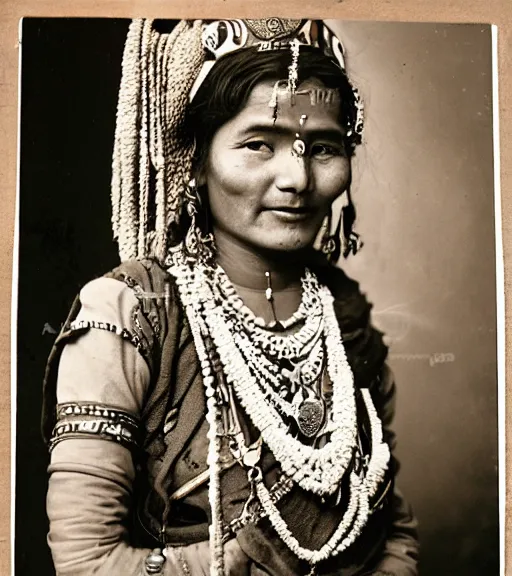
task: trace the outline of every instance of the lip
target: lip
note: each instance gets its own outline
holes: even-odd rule
[[[278,207],[268,208],[267,210],[273,213],[277,217],[282,220],[288,222],[299,222],[305,220],[309,218],[313,212],[311,208],[305,207],[280,206]]]

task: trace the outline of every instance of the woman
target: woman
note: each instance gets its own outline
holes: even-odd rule
[[[362,137],[362,106],[345,74],[342,44],[321,21],[271,20],[181,22],[169,31],[167,22],[133,21],[126,42],[118,111],[112,182],[113,226],[123,263],[115,271],[84,286],[53,349],[46,374],[44,427],[52,453],[48,499],[49,541],[58,574],[187,574],[267,574],[275,576],[309,574],[392,574],[397,576],[417,574],[417,542],[414,517],[395,487],[394,435],[388,428],[393,415],[394,386],[381,337],[369,324],[370,307],[355,284],[333,265],[340,255],[357,251],[359,239],[352,229],[355,215],[350,196],[351,158]],[[333,201],[342,198],[342,218],[333,218]]]

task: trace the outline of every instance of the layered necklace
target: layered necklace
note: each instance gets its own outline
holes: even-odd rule
[[[338,490],[345,475],[350,470],[350,494],[347,509],[338,527],[320,550],[310,550],[301,546],[282,518],[269,490],[264,484],[257,456],[243,461],[251,486],[264,512],[283,541],[300,558],[314,565],[343,551],[357,538],[369,517],[369,502],[386,473],[390,452],[382,437],[382,427],[368,391],[363,389],[363,397],[371,426],[371,455],[365,476],[353,467],[358,444],[357,414],[353,373],[347,359],[333,305],[333,296],[325,286],[321,286],[313,273],[306,269],[302,282],[302,301],[292,319],[282,327],[297,326],[296,331],[270,331],[245,305],[221,266],[211,267],[198,263],[191,267],[179,247],[171,253],[168,263],[170,274],[174,276],[190,326],[201,367],[207,400],[209,430],[210,502],[212,509],[211,541],[212,557],[211,574],[223,574],[222,541],[223,531],[220,498],[219,459],[222,431],[219,406],[222,400],[205,342],[213,343],[228,385],[288,479],[304,490],[321,497],[331,496]],[[320,390],[324,370],[332,384],[328,411]],[[325,439],[324,445],[318,446],[311,442],[320,432]],[[246,446],[240,446],[242,454],[253,454]]]

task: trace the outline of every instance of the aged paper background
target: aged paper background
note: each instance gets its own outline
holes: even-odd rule
[[[0,475],[0,576],[10,573],[10,409],[10,345],[12,252],[14,231],[17,145],[18,21],[22,16],[101,16],[124,17],[140,16],[177,18],[205,16],[226,17],[258,17],[269,15],[347,19],[494,23],[498,26],[501,151],[501,176],[503,231],[505,262],[506,303],[512,302],[512,143],[512,12],[510,0],[428,0],[331,0],[294,2],[290,0],[281,0],[278,11],[275,3],[268,0],[251,2],[231,0],[138,0],[74,0],[73,4],[59,0],[0,0],[0,158],[0,240],[0,279],[3,297],[0,312],[1,337],[0,362],[0,410],[2,425],[0,429],[0,452],[3,464]],[[508,517],[506,527],[508,548],[512,549],[512,518]],[[507,555],[506,574],[512,574],[512,552]],[[509,476],[507,482],[509,502],[512,507],[512,480]],[[512,376],[512,367],[509,362],[506,370],[509,383]],[[512,450],[509,446],[507,460],[512,468]],[[512,433],[512,419],[508,420],[507,431]],[[508,399],[508,409],[512,410],[512,400]]]

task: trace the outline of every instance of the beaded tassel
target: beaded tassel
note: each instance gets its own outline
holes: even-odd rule
[[[300,44],[296,38],[290,42],[290,46],[292,55],[292,63],[289,67],[288,86],[288,92],[289,90],[292,106],[295,102],[295,96],[297,87],[298,77],[298,62],[300,50]]]
[[[112,219],[114,238],[118,240],[121,259],[125,259],[135,256],[137,243],[137,228],[138,224],[137,201],[135,191],[137,187],[137,164],[139,156],[139,120],[141,84],[141,47],[144,24],[143,20],[138,19],[131,22],[128,33],[123,55],[122,68],[122,80],[119,93],[112,170],[112,204],[113,210]]]
[[[152,45],[152,30],[151,21],[144,21],[141,51],[142,55],[141,62],[141,110],[140,141],[139,174],[139,216],[138,220],[139,224],[138,231],[138,253],[145,254],[148,219],[150,177],[149,179],[150,163],[150,143],[151,133],[149,103],[148,91],[151,94],[154,89],[152,82],[153,78],[152,69],[154,65]]]
[[[118,241],[121,260],[153,256],[163,260],[167,252],[170,226],[179,222],[186,184],[189,180],[194,147],[184,140],[181,132],[190,90],[201,68],[205,54],[201,39],[202,21],[180,21],[170,34],[161,34],[154,30],[152,21],[136,19],[130,25],[123,56],[122,77],[118,103],[115,140],[112,167],[112,219],[114,238]],[[151,190],[150,167],[156,169],[156,190]],[[148,229],[149,213],[155,213],[155,229]]]

